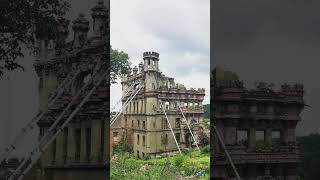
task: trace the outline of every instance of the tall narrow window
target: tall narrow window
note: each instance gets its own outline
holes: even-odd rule
[[[76,129],[75,134],[75,143],[76,141],[75,154],[76,161],[77,163],[80,159],[80,155],[81,141],[81,129]]]
[[[140,137],[138,133],[137,138],[137,145],[139,145]]]
[[[139,125],[137,125],[139,129],[140,127],[140,120],[137,120],[137,124]]]
[[[87,128],[86,131],[86,148],[87,152],[86,150],[86,155],[88,160],[90,159],[91,151],[91,128]]]
[[[53,163],[55,163],[56,155],[56,140],[54,140],[52,144],[53,144],[52,147],[52,151]]]
[[[67,155],[68,147],[67,149],[68,145],[68,128],[67,126],[64,130],[64,141],[63,145],[64,143],[63,148],[63,158],[65,162],[67,159]]]
[[[237,130],[237,136],[236,138],[237,144],[247,146],[248,144],[248,131],[246,130]]]
[[[136,105],[134,101],[133,103],[133,111],[135,114],[136,110]]]
[[[137,113],[139,113],[139,101],[137,101],[136,105],[137,103],[137,107],[136,110],[137,108]]]
[[[180,128],[180,118],[176,118],[175,126],[176,128]]]
[[[168,110],[170,109],[170,103],[169,102],[165,102],[165,109]]]
[[[265,131],[263,130],[257,130],[256,133],[256,141],[265,141]]]
[[[143,145],[145,148],[146,145],[145,140],[145,136],[142,136],[143,140]]]
[[[281,134],[280,130],[273,130],[271,134],[272,143],[273,145],[277,145],[280,144],[281,140]]]
[[[175,133],[175,137],[178,143],[180,143],[180,133]]]
[[[147,122],[143,121],[143,129],[146,129],[146,123]]]

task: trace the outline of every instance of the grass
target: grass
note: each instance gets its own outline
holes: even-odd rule
[[[179,154],[174,156],[168,157],[157,158],[143,159],[138,159],[131,154],[122,152],[118,152],[111,157],[111,179],[118,180],[155,180],[159,179],[163,180],[186,179],[195,179],[208,180],[210,176],[210,169],[209,171],[210,164],[210,160],[209,153],[206,152],[202,153],[194,150],[191,152],[186,152],[181,155]]]

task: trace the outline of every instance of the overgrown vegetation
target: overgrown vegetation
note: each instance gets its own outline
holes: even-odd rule
[[[320,175],[319,166],[320,168],[320,134],[312,134],[307,136],[301,137],[298,138],[299,143],[301,144],[300,149],[301,147],[302,162],[299,169],[299,173],[303,180],[312,180],[319,179]]]
[[[27,48],[33,50],[35,49],[34,36],[41,39],[51,39],[56,36],[57,32],[58,17],[64,16],[71,6],[67,1],[63,0],[24,0],[2,0],[0,4],[0,20],[1,24],[0,29],[0,78],[5,71],[11,71],[18,68],[23,69],[21,65],[16,62],[17,58],[24,57],[22,48]]]
[[[201,152],[196,150],[190,151],[185,151],[182,155],[178,154],[174,156],[168,157],[154,158],[156,157],[150,158],[150,156],[146,156],[145,159],[139,159],[129,153],[125,152],[120,152],[118,151],[114,153],[111,159],[111,179],[120,180],[136,180],[134,179],[143,180],[155,180],[159,179],[163,180],[184,179],[184,178],[193,179],[209,179],[210,175],[209,168],[210,167],[209,146],[204,146],[206,147],[201,148]]]
[[[210,119],[210,104],[205,104],[204,106],[203,104],[204,112],[204,119]]]

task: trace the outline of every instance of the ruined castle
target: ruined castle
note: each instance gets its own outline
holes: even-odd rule
[[[69,72],[79,72],[73,74],[73,81],[65,90],[63,94],[63,98],[59,99],[49,110],[50,115],[38,122],[40,130],[39,137],[42,137],[58,116],[66,107],[68,103],[79,90],[90,78],[106,59],[104,55],[109,54],[109,0],[106,4],[100,0],[91,10],[92,23],[91,25],[84,14],[80,14],[79,17],[72,21],[73,37],[72,41],[66,42],[69,35],[69,20],[60,17],[57,36],[53,39],[37,39],[37,46],[38,50],[34,66],[39,78],[40,110],[44,110],[47,106],[50,94],[61,84],[64,79],[68,77]],[[77,115],[72,120],[62,131],[50,145],[46,152],[42,155],[40,163],[41,171],[41,179],[64,180],[75,179],[79,180],[96,179],[106,179],[107,175],[108,155],[109,146],[108,141],[109,137],[109,127],[108,123],[109,115],[109,81],[101,84],[88,100]],[[81,99],[77,99],[75,104],[71,108],[75,108]],[[92,35],[88,37],[88,31],[92,29]]]
[[[133,153],[138,157],[142,158],[146,156],[156,156],[165,152],[168,153],[170,152],[175,153],[178,149],[161,105],[162,104],[165,110],[176,139],[180,148],[185,148],[193,146],[192,139],[188,130],[182,114],[179,109],[180,106],[187,120],[191,125],[196,137],[198,132],[203,130],[203,108],[202,104],[205,94],[205,89],[201,88],[197,89],[188,89],[182,84],[175,83],[174,78],[165,76],[159,69],[159,54],[155,52],[143,52],[143,61],[138,66],[129,70],[128,74],[122,76],[121,82],[122,88],[122,94],[125,95],[125,93],[134,82],[141,82],[143,87],[132,101],[128,105],[117,122],[111,128],[110,140],[112,145],[120,141],[124,135]],[[124,96],[123,103],[127,100],[128,96]]]
[[[298,166],[300,162],[300,155],[299,146],[296,140],[295,131],[297,124],[301,119],[300,114],[305,105],[303,98],[304,90],[302,85],[298,84],[291,85],[287,84],[282,85],[279,91],[274,90],[271,84],[261,82],[256,84],[255,88],[250,90],[246,89],[236,74],[217,68],[213,71],[211,92],[211,100],[212,108],[212,122],[214,122],[231,157],[241,178],[250,180],[263,179],[277,179],[296,180],[298,177]],[[228,160],[225,152],[218,140],[217,136],[213,136],[211,140],[212,147],[211,151],[212,165],[212,175],[214,179],[221,180],[235,179],[236,176]]]

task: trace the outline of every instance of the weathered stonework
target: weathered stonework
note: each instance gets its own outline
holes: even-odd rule
[[[103,61],[107,61],[104,55],[109,53],[109,6],[109,1],[106,5],[100,0],[92,9],[92,22],[93,36],[89,37],[88,32],[90,28],[89,22],[83,14],[73,21],[72,27],[74,34],[72,42],[65,42],[68,35],[68,28],[69,20],[60,18],[60,23],[58,36],[53,40],[38,40],[38,52],[34,66],[39,77],[40,110],[46,109],[50,94],[66,77],[69,72],[73,71],[80,70],[73,83],[64,91],[63,96],[49,110],[50,116],[38,122],[40,129],[40,138],[44,134],[57,118],[74,96],[90,77],[101,65]],[[69,180],[106,179],[107,175],[108,157],[109,151],[108,136],[109,127],[108,123],[109,117],[109,82],[103,82],[91,96],[78,113],[61,133],[57,137],[41,157],[41,166],[43,177],[40,179],[65,180]],[[76,102],[71,109],[81,102],[83,95]]]
[[[183,85],[174,82],[174,78],[168,77],[161,73],[159,69],[159,54],[155,52],[147,52],[143,53],[143,63],[141,62],[138,67],[134,67],[127,75],[123,76],[121,81],[123,95],[131,85],[138,80],[145,86],[143,88],[125,109],[119,121],[115,123],[111,130],[111,142],[117,143],[122,136],[126,136],[129,145],[136,156],[143,157],[148,155],[155,156],[165,152],[177,152],[178,150],[164,114],[160,106],[160,100],[166,110],[169,120],[181,148],[185,148],[191,145],[191,137],[181,113],[178,108],[177,104],[178,102],[186,117],[187,121],[195,126],[193,128],[195,135],[203,126],[203,109],[202,102],[206,92],[203,88],[187,90]],[[166,136],[168,140],[167,144],[162,141]],[[123,99],[123,103],[127,100],[128,96]]]
[[[295,129],[297,124],[301,119],[300,114],[304,107],[304,102],[303,97],[304,91],[303,86],[299,84],[291,85],[285,84],[281,86],[281,90],[277,91],[272,89],[272,85],[265,83],[257,83],[255,89],[247,90],[237,76],[231,72],[216,68],[213,72],[213,77],[212,96],[211,103],[213,107],[212,112],[212,119],[216,126],[223,140],[242,179],[281,179],[292,180],[297,179],[297,168],[300,161],[300,153],[298,144],[295,135]],[[217,137],[213,135],[212,142],[212,175],[214,179],[221,179],[227,180],[236,178],[223,150],[219,144]]]

